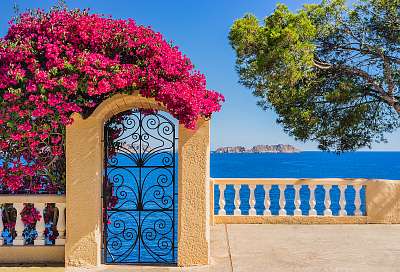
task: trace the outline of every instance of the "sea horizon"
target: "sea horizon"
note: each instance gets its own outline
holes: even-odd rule
[[[354,178],[379,179],[400,180],[400,164],[392,163],[400,160],[400,151],[365,151],[349,152],[338,154],[333,152],[313,151],[302,151],[304,152],[286,153],[221,153],[211,152],[211,177],[216,178],[312,178],[318,179],[325,178]]]
[[[282,153],[283,154],[293,154],[305,152],[317,152],[326,153],[339,154],[337,155],[344,154],[352,153],[367,152],[400,152],[400,150],[362,150],[348,151],[337,153],[334,151],[313,150],[312,150],[301,150],[297,152],[240,152],[232,153],[227,152],[225,153],[219,153],[222,154],[247,154],[251,153],[256,154],[267,154],[271,153],[276,154]],[[212,153],[216,152],[216,150],[211,150],[211,154]]]

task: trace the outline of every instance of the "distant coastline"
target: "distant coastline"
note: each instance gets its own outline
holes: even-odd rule
[[[278,144],[276,145],[256,145],[250,148],[246,148],[242,146],[220,147],[215,150],[214,153],[298,153],[303,151],[291,145],[285,144]]]

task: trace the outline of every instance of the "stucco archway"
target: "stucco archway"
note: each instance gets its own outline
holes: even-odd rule
[[[74,123],[66,129],[66,161],[67,169],[66,196],[67,218],[67,239],[65,251],[65,260],[66,266],[97,266],[101,264],[102,229],[102,198],[103,148],[103,134],[104,122],[114,115],[133,108],[155,109],[169,112],[166,108],[153,99],[136,95],[115,95],[101,104],[87,119],[83,119],[80,114],[73,114]],[[209,264],[209,220],[210,216],[209,185],[209,121],[201,119],[197,123],[196,129],[190,130],[179,124],[178,161],[178,225],[178,266]]]

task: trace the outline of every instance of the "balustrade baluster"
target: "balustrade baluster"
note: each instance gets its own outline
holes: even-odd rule
[[[325,193],[325,198],[324,203],[325,205],[324,216],[332,216],[332,210],[330,208],[331,205],[330,190],[332,186],[333,185],[324,185]]]
[[[310,193],[309,206],[310,204],[309,216],[317,216],[317,212],[315,208],[316,206],[315,192],[316,186],[315,184],[311,184],[309,185],[308,185]]]
[[[354,214],[357,216],[361,216],[363,215],[361,209],[361,191],[362,185],[354,185],[355,195],[355,210]]]
[[[286,185],[283,184],[279,185],[280,194],[279,201],[280,208],[279,210],[279,214],[280,216],[284,216],[287,215],[285,208],[286,201],[285,198],[285,191]]]
[[[300,194],[301,185],[294,185],[295,193],[294,205],[295,204],[294,216],[301,216],[302,214],[302,212],[300,208],[301,203]]]
[[[13,242],[13,245],[20,246],[24,245],[24,241],[23,234],[22,236],[25,227],[24,224],[21,219],[21,215],[20,214],[24,207],[23,203],[14,203],[13,206],[16,210],[16,219],[15,230],[17,234]]]
[[[65,214],[66,210],[65,209],[65,203],[56,203],[56,206],[58,210],[57,231],[58,229],[59,235],[60,236],[56,239],[55,244],[58,245],[64,245],[65,243],[65,233],[66,229]]]
[[[219,199],[219,207],[218,215],[226,215],[225,206],[225,197],[224,193],[226,188],[226,185],[224,184],[219,184],[218,187],[220,192]]]
[[[235,207],[234,211],[234,215],[241,215],[240,205],[241,203],[240,196],[240,192],[241,186],[240,184],[238,185],[234,185],[235,194],[235,198],[234,203]]]
[[[0,234],[1,234],[4,228],[2,217],[3,209],[0,205]],[[3,244],[3,239],[1,235],[0,236],[0,246],[4,245]]]
[[[347,187],[347,185],[339,185],[340,195],[340,202],[339,200],[340,208],[339,215],[342,216],[346,216],[347,214],[346,208],[346,204],[345,191]]]
[[[34,203],[34,206],[38,211],[41,216],[41,219],[37,221],[36,226],[36,230],[38,234],[37,238],[34,241],[34,245],[44,245],[45,243],[45,239],[44,232],[45,228],[44,211],[45,204],[43,203]]]
[[[250,192],[249,203],[250,208],[249,211],[249,215],[256,215],[255,202],[256,204],[255,197],[255,191],[256,185],[249,185]]]
[[[287,202],[285,192],[288,186],[294,189],[293,203],[294,207],[293,216],[304,216],[302,207],[310,205],[309,211],[304,213],[311,217],[320,215],[328,217],[333,216],[332,208],[337,216],[348,216],[347,206],[353,205],[353,201],[347,204],[346,195],[346,191],[350,184],[343,180],[333,181],[329,179],[321,179],[320,183],[311,179],[306,185],[303,180],[294,180],[291,183],[286,180],[281,181],[272,179],[263,181],[260,185],[257,185],[256,180],[252,180],[248,182],[238,180],[234,180],[228,185],[233,187],[234,191],[234,195],[228,200],[231,201],[233,197],[233,215],[238,216],[243,214],[241,208],[241,198],[240,191],[243,185],[248,186],[249,190],[248,201],[246,198],[244,205],[249,205],[248,216],[257,216],[257,212],[256,205],[258,205],[257,191],[257,186],[262,186],[264,189],[264,209],[261,215],[268,216],[272,216],[271,207],[276,204],[270,202],[276,199],[271,200],[271,189],[277,187],[279,191],[279,196],[275,194],[275,188],[272,195],[277,197],[278,212],[274,212],[274,215],[287,216],[288,214],[286,207],[293,204]],[[354,215],[359,216],[366,215],[361,210],[363,203],[361,200],[361,195],[364,185],[355,183],[353,186],[355,191],[354,206],[355,204]],[[227,215],[225,210],[226,202],[224,195],[227,184],[218,185],[220,190],[218,215]],[[302,199],[302,191],[307,184],[310,196],[308,200]],[[336,185],[339,191],[338,196],[334,198],[334,203],[331,197],[331,190],[334,197],[336,195]],[[320,203],[319,194],[325,193],[322,200],[324,204]],[[226,183],[226,180],[220,180],[216,179],[216,182]],[[321,210],[316,208],[322,205]],[[338,210],[336,213],[336,206],[338,206]],[[276,182],[271,184],[272,181]],[[339,200],[336,202],[336,198]]]
[[[264,202],[265,209],[263,214],[267,216],[271,216],[270,203],[271,205],[270,196],[269,192],[270,194],[271,185],[267,184],[263,186],[264,188],[265,193]]]

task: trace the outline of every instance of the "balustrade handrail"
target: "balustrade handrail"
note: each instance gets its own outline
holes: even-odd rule
[[[366,185],[370,179],[360,178],[211,178],[211,180],[214,184],[237,185],[262,185],[266,184],[275,185],[307,185],[311,184],[326,185]]]
[[[45,195],[38,195],[20,194],[16,195],[4,194],[5,195],[0,194],[0,203],[65,203],[66,199],[65,195],[55,195],[57,194],[51,195],[53,194]]]

